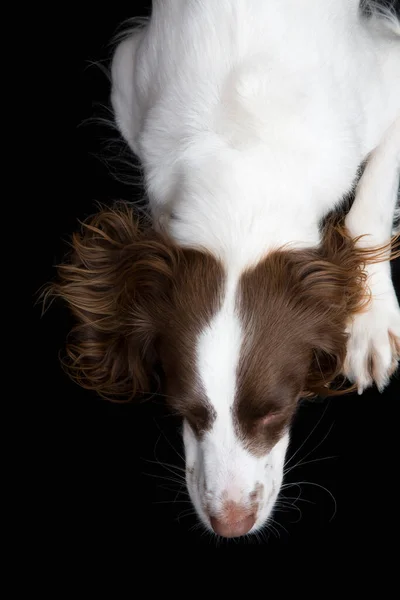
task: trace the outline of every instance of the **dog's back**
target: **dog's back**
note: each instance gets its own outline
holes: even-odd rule
[[[152,16],[147,25],[129,36],[116,51],[113,67],[113,102],[118,124],[124,136],[143,164],[147,189],[154,218],[163,222],[179,243],[204,245],[218,252],[233,252],[232,239],[240,238],[245,261],[253,262],[266,238],[274,245],[288,241],[309,244],[318,243],[317,221],[351,188],[359,164],[378,142],[383,130],[393,121],[400,102],[395,96],[392,76],[400,74],[400,56],[382,76],[378,34],[374,46],[355,1],[317,0],[305,4],[290,0],[234,0],[182,2],[172,0],[154,3]],[[287,240],[275,233],[284,221]]]

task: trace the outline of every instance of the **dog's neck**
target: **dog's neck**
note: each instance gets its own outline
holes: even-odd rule
[[[313,190],[297,177],[282,171],[275,165],[268,167],[261,154],[237,153],[228,152],[221,158],[201,158],[191,164],[186,163],[183,174],[177,178],[173,193],[168,202],[162,205],[161,217],[168,232],[180,245],[188,247],[200,247],[208,250],[227,263],[242,268],[256,263],[270,251],[287,244],[292,248],[316,246],[320,240],[318,221],[319,216],[312,198]]]

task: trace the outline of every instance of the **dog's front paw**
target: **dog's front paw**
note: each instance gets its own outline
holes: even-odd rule
[[[349,335],[347,347],[347,353],[344,366],[344,375],[357,385],[359,395],[375,383],[380,392],[386,387],[392,374],[397,370],[400,357],[400,308],[394,293],[379,298],[373,298],[366,312],[358,314],[354,317],[348,329]]]

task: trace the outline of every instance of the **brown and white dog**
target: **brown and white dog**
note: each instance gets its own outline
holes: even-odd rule
[[[382,391],[397,366],[400,352],[400,310],[392,284],[389,263],[400,167],[400,24],[395,15],[368,2],[369,14],[361,11],[358,0],[154,0],[151,18],[133,31],[116,48],[112,66],[112,101],[119,130],[143,166],[150,218],[140,221],[129,204],[105,209],[85,223],[73,239],[73,254],[59,270],[60,278],[50,291],[66,299],[78,321],[68,348],[70,372],[81,384],[107,397],[132,397],[147,390],[155,362],[161,363],[170,406],[182,416],[188,491],[203,524],[223,536],[239,536],[261,528],[271,513],[280,490],[292,416],[301,397],[329,392],[329,385],[343,374],[361,391],[375,382]],[[322,220],[337,207],[353,186],[361,163],[367,164],[344,224],[321,227]]]

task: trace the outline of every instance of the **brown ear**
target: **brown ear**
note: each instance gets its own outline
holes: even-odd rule
[[[351,238],[340,219],[334,217],[327,221],[323,235],[323,239],[320,249],[311,251],[307,261],[303,261],[302,287],[313,317],[313,327],[310,332],[312,336],[313,359],[306,386],[306,395],[339,395],[356,390],[355,384],[344,388],[343,364],[346,356],[347,334],[346,329],[351,318],[368,307],[370,296],[367,277],[366,265],[398,257],[399,251],[399,239],[396,235],[385,245],[374,247],[358,245],[358,239]]]
[[[70,376],[83,387],[94,390],[103,397],[114,400],[129,400],[139,393],[147,393],[149,386],[149,376],[154,360],[153,344],[156,333],[158,316],[162,313],[178,258],[177,249],[149,227],[140,223],[129,205],[121,204],[112,209],[104,209],[83,223],[80,232],[74,234],[72,240],[72,250],[67,261],[58,267],[58,281],[49,287],[46,297],[54,296],[62,298],[73,313],[76,323],[69,336],[66,348],[65,367]]]

